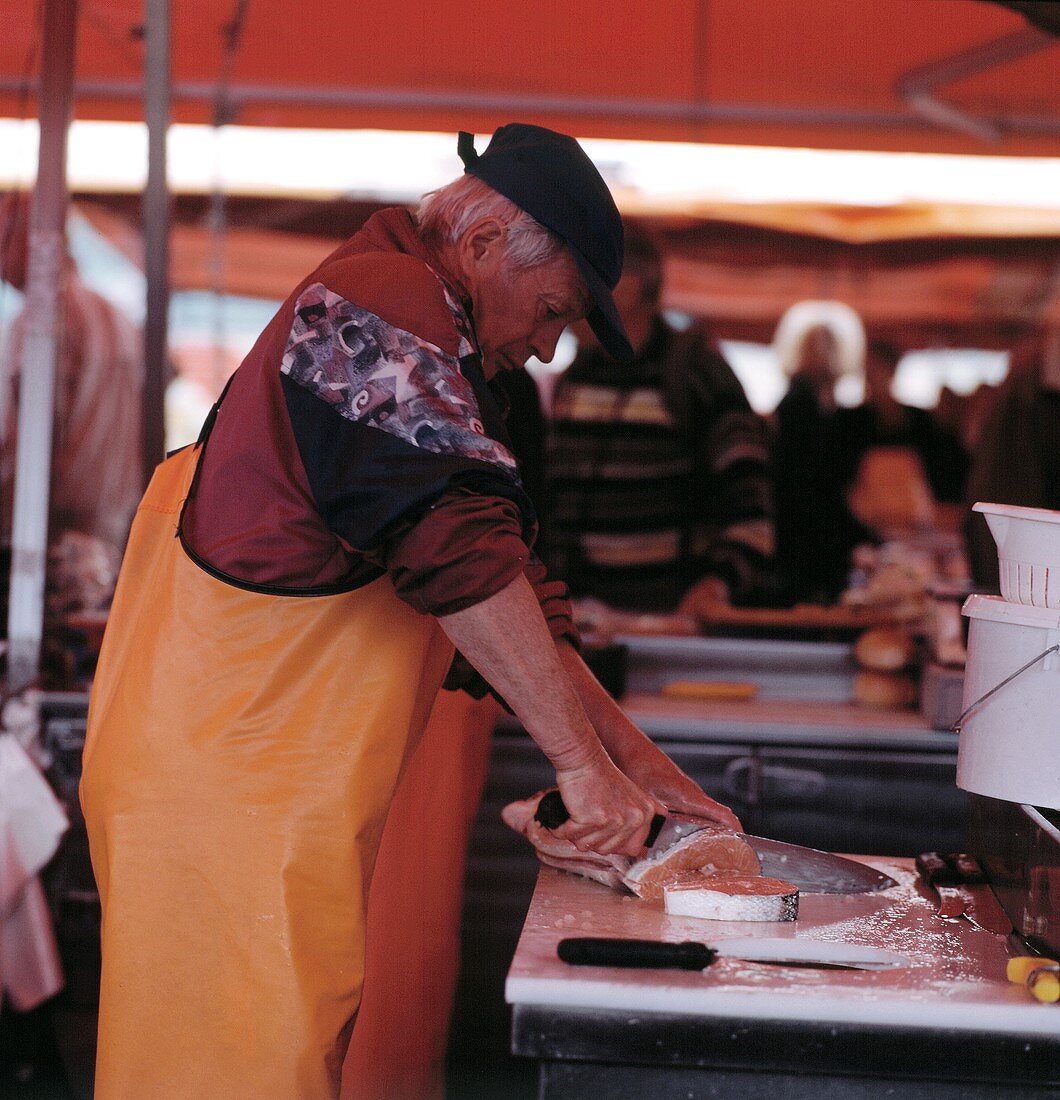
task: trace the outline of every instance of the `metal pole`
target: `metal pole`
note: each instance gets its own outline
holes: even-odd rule
[[[146,315],[144,335],[145,368],[142,405],[144,480],[146,484],[165,451],[164,408],[169,290],[168,269],[170,198],[166,170],[166,140],[170,119],[170,0],[145,0],[146,34],[144,95],[148,137],[148,174],[143,204],[146,286]]]
[[[21,368],[8,625],[8,688],[14,692],[32,683],[38,676],[42,634],[56,374],[62,333],[62,290],[65,255],[64,225],[67,205],[66,162],[67,135],[73,106],[77,0],[44,0],[39,95],[40,134],[37,177],[30,214],[28,263]]]
[[[252,106],[353,109],[365,108],[428,109],[463,112],[482,111],[511,116],[536,114],[631,120],[693,123],[726,122],[773,125],[827,126],[841,128],[891,128],[921,132],[937,130],[937,125],[907,110],[852,109],[841,106],[812,106],[719,101],[703,102],[623,99],[600,97],[481,92],[477,89],[432,90],[428,89],[342,87],[233,84],[229,93],[230,104],[241,112]],[[993,116],[991,120],[1018,135],[1060,136],[1060,118],[1051,115],[1006,113]],[[135,81],[98,79],[84,82],[78,87],[85,97],[118,101],[139,99],[143,87]],[[216,98],[216,84],[203,81],[179,81],[171,87],[174,101],[212,105]],[[0,93],[16,93],[21,86],[16,78],[0,76]]]

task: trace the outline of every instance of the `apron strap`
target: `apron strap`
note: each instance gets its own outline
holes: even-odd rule
[[[197,445],[201,446],[206,443],[213,429],[219,409],[230,388],[237,372],[233,372],[223,388],[218,398],[211,408],[201,428],[197,441]]]
[[[235,377],[234,371],[224,386],[220,395],[211,408],[205,419],[196,442],[194,446],[198,453],[194,471],[186,496],[180,510],[174,537],[183,539],[183,529],[185,514],[189,503],[196,489],[201,472],[205,447],[214,427],[219,409],[227,394]]]

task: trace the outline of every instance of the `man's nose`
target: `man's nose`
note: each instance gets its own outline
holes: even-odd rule
[[[550,363],[554,357],[559,338],[562,333],[562,326],[549,326],[548,328],[538,329],[531,341],[531,346],[533,353],[538,360],[545,364]]]

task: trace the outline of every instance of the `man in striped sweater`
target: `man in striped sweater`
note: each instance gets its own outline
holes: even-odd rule
[[[739,381],[701,327],[678,333],[659,314],[662,268],[659,254],[645,234],[628,231],[624,275],[614,295],[636,353],[630,363],[615,363],[588,339],[555,390],[549,450],[550,565],[577,596],[593,596],[616,608],[648,612],[695,611],[713,603],[755,603],[764,599],[769,589],[774,541],[771,494],[764,424],[750,407]]]

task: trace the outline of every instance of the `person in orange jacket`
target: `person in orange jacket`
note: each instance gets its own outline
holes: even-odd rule
[[[295,288],[234,376],[195,444],[159,466],[135,519],[91,700],[81,793],[104,914],[96,1096],[334,1096],[363,982],[366,899],[386,812],[457,648],[517,715],[551,761],[571,818],[558,832],[586,851],[639,853],[653,815],[665,806],[737,824],[731,812],[708,797],[629,721],[582,664],[563,592],[531,555],[535,523],[488,379],[534,355],[548,362],[564,326],[584,315],[613,354],[630,353],[611,295],[622,265],[622,224],[602,178],[575,140],[539,127],[514,124],[500,128],[481,157],[461,134],[466,176],[428,197],[415,218],[401,209],[380,212]]]

